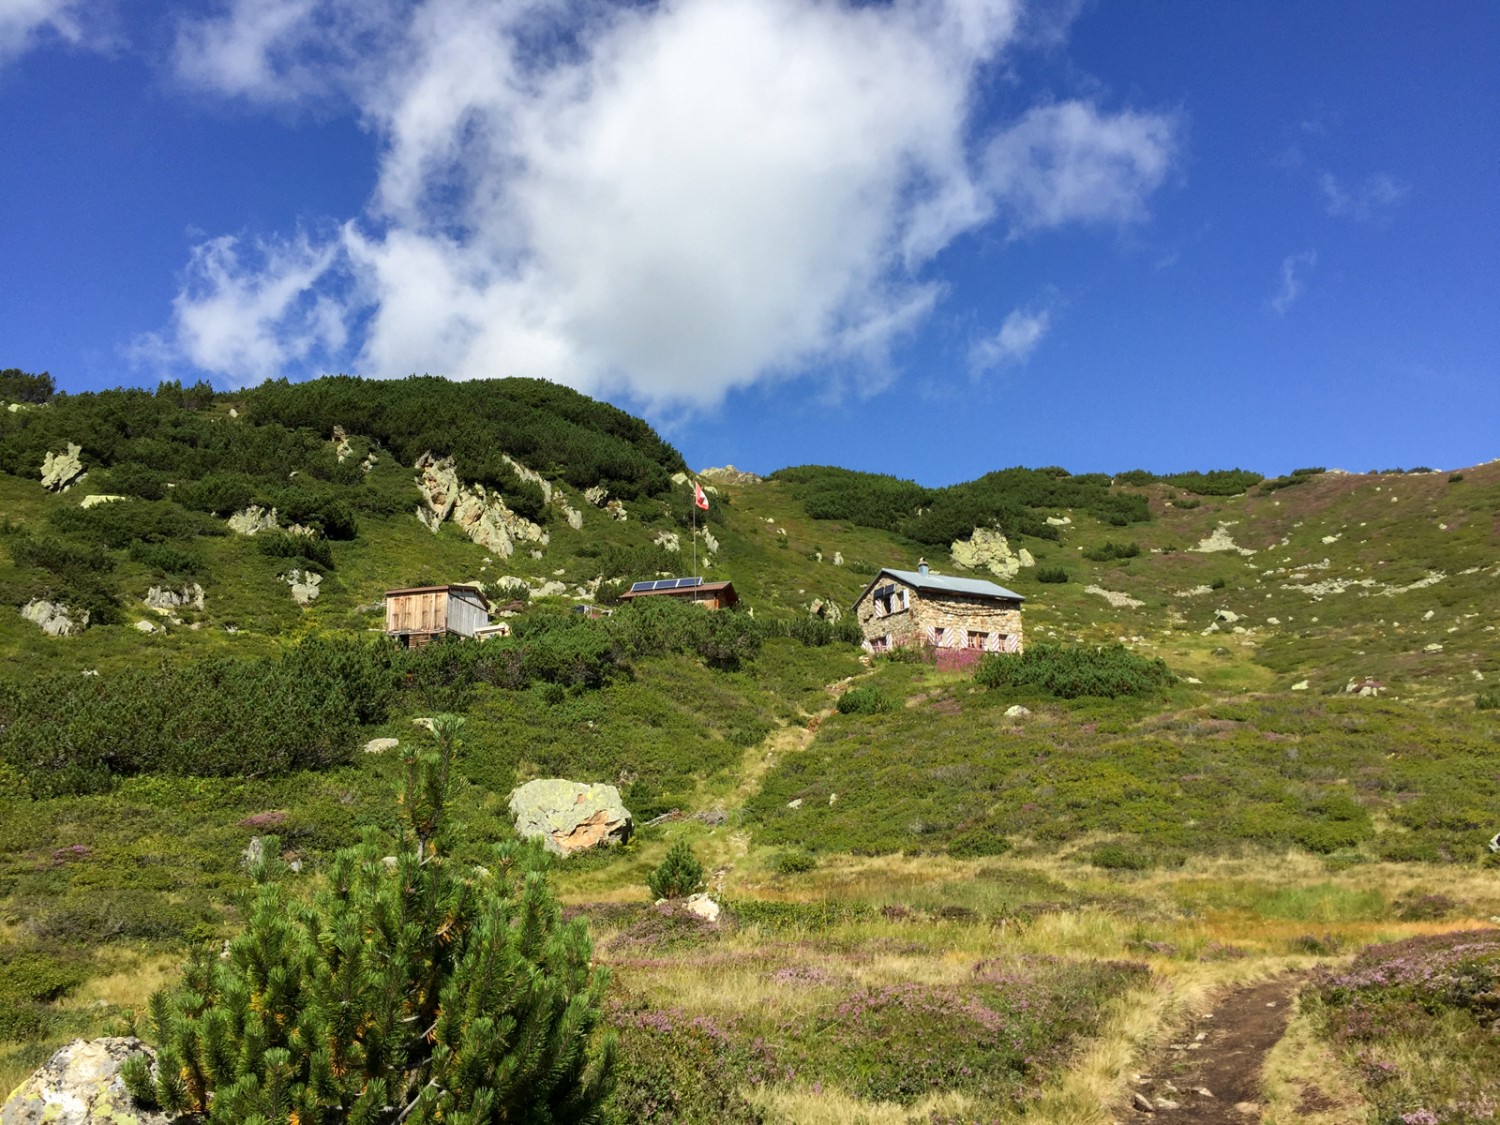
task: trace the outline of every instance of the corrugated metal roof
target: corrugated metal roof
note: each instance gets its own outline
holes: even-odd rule
[[[881,573],[890,575],[915,588],[975,596],[1018,600],[1025,601],[1023,596],[987,580],[956,577],[931,573],[883,568]]]

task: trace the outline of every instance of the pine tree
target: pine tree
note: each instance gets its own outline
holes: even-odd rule
[[[305,902],[289,891],[275,841],[268,838],[246,904],[250,923],[221,956],[206,950],[189,962],[181,986],[152,997],[151,1015],[159,1050],[155,1076],[143,1060],[125,1074],[133,1095],[170,1113],[198,1114],[215,1123],[321,1125],[486,1125],[499,1122],[554,1125],[595,1120],[609,1086],[614,1037],[598,1029],[607,974],[593,967],[587,930],[581,922],[565,924],[533,851],[516,845],[497,845],[491,867],[461,871],[450,857],[450,827],[445,807],[461,718],[443,715],[434,721],[437,752],[407,755],[399,799],[405,823],[397,855],[387,858],[377,833],[337,855],[325,888]]]
[[[685,897],[701,889],[703,885],[703,869],[689,844],[684,840],[678,840],[669,850],[662,863],[648,875],[648,886],[655,898],[664,899]]]

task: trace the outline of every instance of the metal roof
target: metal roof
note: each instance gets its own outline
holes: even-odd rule
[[[906,584],[920,590],[929,590],[973,596],[1024,601],[1025,597],[987,580],[956,577],[931,573],[883,568],[874,581],[879,582],[880,575],[889,575]]]

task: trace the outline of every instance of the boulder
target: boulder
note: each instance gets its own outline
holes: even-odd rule
[[[316,572],[294,568],[280,577],[290,586],[293,599],[298,605],[306,607],[318,598],[323,577]]]
[[[720,905],[707,894],[702,892],[698,892],[688,896],[684,904],[685,910],[711,924],[717,923],[721,910]]]
[[[622,502],[617,499],[611,499],[604,506],[605,511],[609,514],[612,519],[618,522],[623,522],[628,520],[628,514]]]
[[[147,606],[163,614],[169,614],[180,608],[189,607],[201,610],[204,606],[204,591],[200,584],[194,583],[190,585],[185,585],[179,590],[168,589],[161,586],[152,586],[143,600]]]
[[[653,538],[653,544],[671,552],[679,552],[681,547],[679,533],[665,530],[658,530]]]
[[[835,551],[832,562],[834,566],[844,566],[844,559],[841,552]]]
[[[276,509],[267,510],[257,505],[252,505],[243,511],[229,517],[227,521],[229,529],[239,535],[252,536],[264,530],[275,530],[280,526]]]
[[[719,547],[719,542],[707,527],[698,530],[698,534],[702,539],[706,549],[710,553],[714,553],[718,551]]]
[[[69,441],[65,453],[47,453],[41,468],[41,484],[48,490],[60,492],[65,491],[74,484],[78,483],[85,477],[80,457],[82,450],[80,445]]]
[[[137,621],[135,625],[136,630],[144,634],[150,635],[161,631],[161,628],[156,624],[148,620],[143,619]]]
[[[609,497],[608,489],[601,485],[596,485],[584,491],[584,499],[589,503],[601,508],[605,507]]]
[[[617,788],[611,785],[582,783],[561,779],[538,779],[520,786],[511,793],[509,807],[515,819],[517,833],[526,838],[539,838],[548,851],[564,856],[598,846],[608,846],[623,843],[629,839],[633,829],[632,816],[623,805]]]
[[[154,1051],[135,1037],[112,1037],[87,1041],[78,1039],[59,1050],[14,1091],[0,1109],[0,1125],[168,1125],[172,1119],[161,1114],[136,1108],[119,1074],[124,1061],[139,1054],[154,1062]]]
[[[19,610],[23,617],[35,624],[50,636],[59,637],[77,636],[87,628],[89,616],[86,610],[74,618],[74,611],[62,604],[42,599],[35,599]]]
[[[986,569],[1001,579],[1013,579],[1022,568],[1034,566],[1035,561],[1027,550],[1017,553],[1012,551],[1004,534],[993,528],[976,528],[968,540],[957,540],[952,543],[951,550],[953,561],[960,566],[973,569]]]
[[[364,744],[363,749],[364,753],[382,753],[397,748],[400,744],[398,739],[387,737],[371,739]]]
[[[119,494],[92,494],[81,499],[80,507],[87,509],[103,504],[126,500],[129,497]]]
[[[731,464],[722,467],[702,469],[698,476],[724,484],[762,484],[763,478],[755,473],[740,470]]]
[[[1017,704],[1008,708],[1004,713],[1006,717],[1017,718],[1022,718],[1029,717],[1032,713],[1029,709],[1021,705]]]

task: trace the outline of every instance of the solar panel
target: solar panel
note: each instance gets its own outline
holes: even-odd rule
[[[698,586],[702,584],[702,577],[684,577],[676,580],[676,584],[677,588]]]
[[[649,590],[654,588],[654,583],[649,581],[640,581],[633,584],[630,589],[630,593],[637,593]]]

